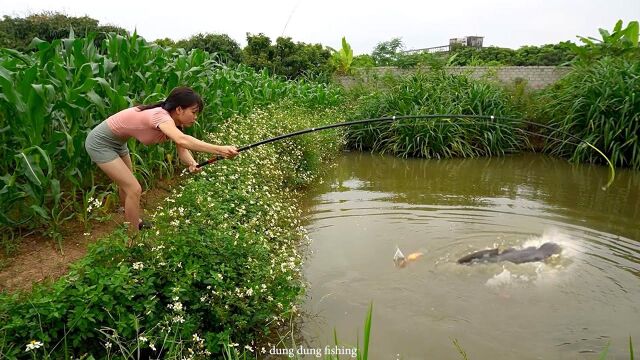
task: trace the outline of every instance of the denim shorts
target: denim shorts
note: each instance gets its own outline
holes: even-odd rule
[[[105,120],[93,129],[91,130],[86,139],[85,144],[85,148],[93,162],[100,164],[109,162],[119,157],[127,156],[129,152],[127,141],[116,136],[112,131]]]

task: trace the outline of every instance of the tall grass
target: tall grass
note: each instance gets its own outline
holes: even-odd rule
[[[216,130],[224,119],[237,115],[246,115],[253,109],[290,97],[295,103],[318,107],[336,105],[341,99],[341,91],[333,86],[302,81],[290,82],[241,66],[227,68],[217,63],[210,54],[197,49],[187,53],[182,49],[167,49],[146,42],[135,34],[131,36],[108,35],[101,49],[96,48],[92,37],[75,39],[72,32],[69,38],[50,42],[33,40],[34,52],[23,53],[8,49],[0,49],[0,174],[0,227],[2,231],[19,232],[45,226],[53,234],[57,233],[56,227],[74,215],[83,214],[78,220],[87,220],[86,211],[89,189],[93,190],[93,198],[105,198],[105,203],[114,203],[114,193],[96,179],[97,169],[90,161],[83,146],[87,134],[92,128],[115,112],[134,105],[163,99],[174,86],[188,85],[200,92],[206,104],[200,122],[190,130],[195,137]],[[159,177],[173,176],[177,161],[172,144],[149,147],[141,146],[132,140],[129,144],[137,176],[144,185]]]
[[[385,152],[404,157],[411,156],[432,158],[465,157],[500,155],[520,149],[527,141],[525,136],[517,130],[517,124],[502,120],[497,124],[490,122],[459,118],[440,120],[423,120],[367,125],[351,128],[348,134],[348,145],[355,149]],[[508,93],[496,85],[484,81],[471,79],[464,75],[450,75],[441,70],[435,70],[428,73],[419,73],[401,79],[387,89],[360,97],[358,101],[362,103],[353,110],[352,118],[375,118],[384,116],[418,114],[442,114],[487,115],[518,117],[516,109],[511,105]]]
[[[548,125],[556,129],[549,134],[556,138],[570,140],[564,133],[570,133],[592,144],[603,151],[616,166],[640,169],[640,59],[633,59],[618,57],[605,57],[591,63],[585,64],[576,64],[569,74],[541,95],[538,110],[540,119],[548,121]],[[604,160],[595,150],[587,146],[572,146],[560,141],[547,142],[546,150],[553,154],[570,158],[575,161],[600,163]]]

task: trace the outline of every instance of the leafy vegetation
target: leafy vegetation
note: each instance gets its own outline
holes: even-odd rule
[[[202,117],[206,119],[193,128],[192,133],[198,137],[216,128],[222,120],[238,114],[247,114],[253,109],[288,97],[297,102],[319,107],[335,105],[340,101],[340,92],[335,86],[308,83],[302,80],[293,82],[271,77],[264,71],[258,72],[241,65],[231,68],[220,65],[207,53],[197,49],[188,53],[182,49],[164,48],[148,43],[135,35],[128,37],[112,34],[107,37],[101,49],[96,48],[92,38],[74,38],[72,33],[68,39],[36,42],[37,51],[29,54],[6,49],[0,52],[0,124],[3,155],[0,159],[2,186],[0,193],[0,225],[4,232],[38,228],[46,223],[54,236],[59,225],[74,214],[85,214],[88,198],[105,198],[106,204],[115,204],[114,193],[96,180],[96,168],[90,161],[83,147],[84,140],[91,129],[112,114],[135,104],[146,103],[163,99],[172,88],[186,83],[201,93],[206,105]],[[135,172],[144,185],[156,177],[171,176],[177,161],[171,143],[147,148],[132,140],[129,145],[132,152]]]
[[[516,151],[527,144],[526,137],[519,132],[515,123],[503,122],[496,124],[490,122],[459,118],[441,120],[431,119],[370,124],[350,128],[348,132],[348,145],[359,150],[370,149],[405,157],[414,156],[431,158],[497,155]],[[510,102],[508,93],[496,85],[477,80],[472,80],[463,75],[451,75],[442,70],[415,74],[398,80],[388,88],[360,97],[355,101],[361,105],[355,107],[350,117],[354,119],[373,118],[397,115],[422,114],[454,114],[508,116],[517,117],[516,110]]]
[[[560,42],[562,43],[544,45],[539,47],[533,46],[525,46],[515,50],[506,48],[490,47],[479,49],[468,47],[458,47],[452,52],[451,56],[455,56],[451,62],[452,65],[461,66],[500,66],[549,66],[566,65],[574,59],[575,55],[572,50],[570,42]]]
[[[82,17],[72,17],[56,12],[44,12],[42,13],[30,15],[24,18],[14,18],[5,15],[0,22],[0,48],[9,48],[23,51],[27,50],[33,39],[36,38],[49,42],[67,37],[71,28],[78,34],[85,36],[91,33],[97,33],[95,39],[98,46],[104,38],[106,33],[116,33],[122,35],[129,34],[126,30],[116,26],[108,25],[99,25],[99,21],[86,16]]]
[[[242,60],[242,51],[238,43],[225,34],[204,34],[200,33],[192,36],[186,40],[181,40],[175,43],[175,47],[182,48],[188,52],[194,49],[201,49],[213,55],[214,54],[218,56],[219,62],[230,65],[240,64]]]
[[[534,46],[525,46],[516,50],[496,47],[486,47],[481,49],[463,46],[453,47],[450,52],[434,53],[404,53],[405,46],[400,38],[393,38],[392,40],[380,42],[375,48],[370,56],[366,55],[362,56],[354,65],[359,67],[382,66],[395,66],[403,68],[411,68],[425,66],[430,66],[432,62],[437,61],[443,62],[453,66],[545,66],[566,65],[575,58],[573,44],[569,42],[562,42],[558,44],[550,44],[538,47]]]
[[[336,69],[336,73],[340,75],[348,75],[351,71],[351,67],[353,60],[353,52],[350,45],[349,45],[346,40],[344,36],[342,39],[342,47],[339,51],[334,49],[330,49],[332,53],[331,61]]]
[[[390,66],[395,65],[399,58],[402,57],[402,51],[404,48],[401,38],[394,38],[390,40],[378,43],[371,54],[371,56],[376,66]]]
[[[274,45],[264,34],[248,35],[248,45],[242,52],[242,64],[226,66],[200,47],[219,48],[218,54],[228,51],[230,65],[238,50],[223,36],[197,35],[189,52],[166,39],[150,44],[136,35],[109,34],[99,43],[94,36],[34,40],[30,52],[7,49],[0,50],[0,173],[0,225],[4,235],[39,227],[55,237],[61,224],[74,217],[88,224],[91,217],[115,203],[113,191],[103,185],[81,145],[90,129],[114,112],[133,105],[162,99],[173,86],[189,84],[202,94],[206,105],[200,123],[191,130],[195,136],[219,143],[246,144],[291,131],[347,120],[411,114],[452,114],[520,117],[525,114],[556,130],[547,134],[562,141],[547,142],[546,151],[578,161],[601,161],[588,147],[568,145],[566,132],[600,147],[618,165],[640,169],[640,99],[640,64],[637,21],[623,27],[620,21],[611,32],[601,30],[602,40],[581,38],[586,45],[522,49],[522,56],[498,49],[474,53],[465,49],[448,59],[428,54],[402,56],[400,39],[383,44],[370,56],[354,57],[345,38],[339,52],[278,37]],[[107,358],[142,352],[176,358],[192,354],[205,358],[221,354],[260,354],[272,328],[284,325],[304,292],[300,270],[302,258],[298,247],[305,234],[300,225],[299,192],[313,182],[325,162],[346,144],[358,150],[374,150],[402,156],[441,157],[492,156],[520,150],[529,143],[518,123],[500,119],[488,121],[454,117],[442,120],[422,120],[355,127],[346,134],[326,132],[294,138],[255,149],[234,161],[219,163],[186,181],[154,214],[155,230],[141,233],[132,249],[123,228],[97,243],[65,278],[29,293],[0,295],[0,357],[78,357],[88,353]],[[481,80],[447,73],[441,68],[456,61],[482,64],[526,61],[573,62],[570,75],[531,100]],[[340,107],[344,99],[342,91],[331,84],[305,81],[301,77],[323,78],[335,68],[345,73],[358,64],[384,64],[412,67],[428,64],[435,70],[388,81],[385,88],[359,88],[352,92],[348,110]],[[135,173],[147,185],[156,177],[176,176],[172,144],[147,148],[131,141]],[[371,311],[366,322],[363,358],[367,358]],[[577,53],[575,59],[565,54],[568,47]],[[296,81],[289,81],[269,74],[280,74]]]
[[[604,29],[599,29],[602,39],[598,39],[590,37],[578,37],[586,46],[580,47],[573,44],[572,49],[577,55],[580,61],[588,63],[599,59],[603,57],[620,57],[628,59],[637,59],[640,57],[639,40],[639,21],[631,21],[624,29],[622,28],[623,22],[619,19],[611,33]]]
[[[293,79],[301,77],[316,78],[326,78],[334,71],[329,61],[331,54],[330,50],[325,48],[319,44],[308,44],[300,42],[294,43],[290,37],[277,37],[275,44],[272,44],[270,38],[263,34],[259,34],[255,35],[247,34],[247,45],[243,50],[243,62],[249,66],[257,70],[266,69],[272,74],[280,75],[289,79]]]
[[[575,48],[578,52],[579,60],[568,75],[553,86],[545,90],[539,97],[537,117],[556,130],[551,131],[551,135],[561,139],[568,140],[566,133],[572,134],[592,144],[606,153],[615,165],[640,169],[640,100],[636,95],[640,92],[640,49],[638,45],[638,22],[632,22],[624,30],[618,21],[611,36],[607,31],[601,29],[602,41],[587,40],[588,48]],[[573,147],[563,142],[550,142],[547,146],[547,150],[557,155],[570,157],[576,161],[601,162],[602,158],[595,150],[586,146]]]
[[[163,345],[162,354],[173,358],[196,354],[208,359],[207,353],[220,354],[224,343],[240,344],[239,348],[260,352],[258,345],[267,341],[270,329],[286,324],[303,290],[300,276],[302,257],[298,246],[305,233],[301,226],[298,192],[319,174],[319,164],[333,156],[343,145],[335,132],[323,132],[257,148],[233,161],[221,162],[188,179],[154,214],[155,229],[141,233],[133,248],[126,247],[127,238],[123,228],[98,242],[81,261],[74,265],[69,274],[49,287],[42,287],[29,294],[0,295],[0,354],[10,358],[31,356],[23,348],[33,340],[44,344],[37,350],[40,358],[78,357],[86,352],[97,357],[123,355],[117,343],[126,344],[129,352],[141,349],[156,357]],[[307,110],[289,102],[254,111],[251,115],[231,117],[209,141],[225,143],[250,143],[281,133],[329,123],[340,117],[336,109]]]

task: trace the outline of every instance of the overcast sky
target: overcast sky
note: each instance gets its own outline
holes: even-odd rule
[[[541,45],[568,40],[577,41],[576,35],[599,37],[598,28],[612,29],[618,18],[626,22],[640,19],[640,0],[491,0],[415,1],[401,0],[371,1],[305,0],[259,1],[253,0],[198,1],[194,0],[178,1],[156,0],[152,2],[112,0],[108,1],[68,0],[0,0],[0,15],[20,17],[45,10],[62,12],[72,16],[87,16],[99,20],[101,24],[117,25],[131,31],[135,29],[148,40],[167,37],[178,40],[200,32],[227,34],[242,46],[246,45],[246,33],[264,33],[274,41],[280,35],[291,37],[295,42],[318,43],[335,48],[340,47],[340,40],[344,35],[356,54],[370,53],[379,42],[401,37],[407,50],[448,44],[449,37],[484,36],[484,46],[518,48],[525,45]]]

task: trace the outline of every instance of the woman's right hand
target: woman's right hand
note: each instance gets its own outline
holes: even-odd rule
[[[234,146],[218,146],[217,153],[219,155],[223,157],[228,159],[236,157],[239,153],[237,148]]]

